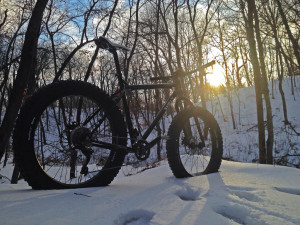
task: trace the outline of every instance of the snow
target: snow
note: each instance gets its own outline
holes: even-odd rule
[[[213,113],[219,124],[220,125],[223,137],[224,149],[223,157],[232,160],[243,162],[256,162],[258,159],[258,134],[255,95],[255,91],[254,87],[246,87],[232,92],[233,112],[236,124],[236,129],[233,128],[229,105],[227,97],[223,95],[219,95],[220,105],[217,98],[212,99],[207,106],[208,110]],[[282,102],[280,93],[278,89],[278,80],[274,80],[274,98],[272,98],[272,82],[269,82],[269,86],[272,109],[274,132],[274,151],[275,163],[282,156],[288,153],[291,155],[298,155],[298,157],[289,157],[287,165],[291,166],[290,162],[295,165],[300,164],[300,137],[292,130],[290,126],[284,126],[284,120]],[[300,104],[300,76],[296,76],[296,87],[294,87],[294,97],[291,93],[291,87],[290,78],[283,79],[283,88],[285,95],[287,108],[288,120],[299,134],[300,132],[300,112],[299,108]],[[224,121],[221,111],[220,104],[224,113],[226,121]],[[266,120],[266,113],[264,113],[265,122]],[[266,129],[266,139],[267,137],[267,127]]]
[[[300,170],[293,168],[278,166],[243,163],[223,160],[219,173],[183,179],[174,178],[165,160],[157,167],[132,176],[118,177],[109,187],[63,190],[52,190],[42,191],[32,190],[24,181],[17,185],[5,184],[0,184],[0,224],[121,224],[236,224],[300,224]]]
[[[223,160],[219,173],[183,179],[176,179],[170,170],[167,161],[162,161],[153,169],[137,168],[133,165],[124,167],[112,184],[107,187],[61,190],[32,190],[25,181],[21,180],[18,184],[10,184],[4,176],[0,181],[0,225],[15,224],[100,224],[111,225],[136,224],[140,225],[149,224],[210,224],[273,224],[284,225],[293,224],[300,224],[300,170],[295,168],[278,166],[275,161],[274,165],[262,165],[248,162],[255,162],[258,157],[255,98],[254,87],[248,87],[232,93],[234,114],[236,119],[237,129],[233,130],[228,101],[224,95],[220,96],[220,102],[227,121],[223,120],[217,99],[213,99],[212,104],[208,104],[208,108],[215,116],[221,128],[224,141],[224,157],[241,162],[236,162]],[[294,134],[291,129],[283,124],[282,104],[277,81],[274,81],[274,98],[272,102],[275,137],[274,147],[275,151],[275,157],[283,155],[288,151],[300,154],[300,137]],[[286,96],[288,111],[288,118],[297,131],[300,132],[300,115],[299,111],[300,99],[300,79],[299,75],[296,79],[295,97],[290,94],[290,84],[288,78],[283,84]],[[0,162],[0,174],[11,179],[13,165],[10,160],[5,168]],[[287,158],[294,163],[299,163],[299,156]]]

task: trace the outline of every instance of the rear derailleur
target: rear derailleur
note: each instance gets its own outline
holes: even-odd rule
[[[95,152],[91,149],[92,143],[92,133],[88,128],[84,127],[76,127],[71,133],[71,140],[73,147],[74,150],[80,150],[86,158],[85,159],[82,165],[82,167],[80,173],[86,176],[87,175],[89,171],[87,166],[91,158],[92,153]]]

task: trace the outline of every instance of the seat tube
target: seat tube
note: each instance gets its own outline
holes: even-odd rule
[[[121,90],[125,89],[124,88],[124,85],[122,79],[122,74],[119,61],[118,55],[116,50],[111,50],[110,52],[113,54],[115,66],[116,68],[116,77],[117,75],[119,85]]]
[[[123,107],[124,109],[125,114],[126,122],[130,136],[131,138],[135,138],[134,130],[131,118],[128,104],[125,92],[122,96]],[[116,50],[111,50],[111,52],[113,55],[116,68],[116,75],[118,79],[119,86],[121,90],[121,92],[125,89],[122,77],[122,74],[119,61],[118,55]],[[133,142],[134,142],[134,140],[130,140]]]

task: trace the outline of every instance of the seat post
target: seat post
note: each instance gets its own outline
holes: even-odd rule
[[[124,86],[122,78],[122,74],[120,66],[119,59],[117,52],[115,49],[111,49],[110,52],[113,54],[115,66],[116,66],[116,76],[117,76],[120,88],[122,91],[124,88]]]

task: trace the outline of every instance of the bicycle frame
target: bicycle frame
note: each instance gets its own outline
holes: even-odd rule
[[[120,98],[122,101],[124,109],[126,121],[131,141],[132,146],[136,140],[139,139],[146,140],[166,111],[168,107],[179,94],[180,91],[176,90],[176,87],[180,87],[174,83],[153,84],[139,85],[129,85],[124,81],[122,77],[122,73],[120,67],[118,55],[116,50],[110,51],[113,55],[116,68],[116,75],[118,79],[121,94]],[[174,88],[175,86],[175,90],[167,100],[158,113],[155,118],[145,132],[141,137],[136,137],[135,131],[130,114],[129,108],[126,96],[126,90],[130,90],[130,91],[134,90],[157,89],[162,89],[164,88],[169,89]]]
[[[116,77],[117,77],[120,90],[120,95],[114,100],[117,104],[121,100],[123,104],[123,110],[125,114],[126,123],[130,138],[131,142],[131,147],[97,141],[92,142],[94,146],[110,149],[116,151],[123,151],[136,153],[135,145],[140,141],[146,141],[146,140],[166,111],[168,107],[175,98],[177,98],[175,106],[181,99],[188,105],[194,105],[189,99],[185,97],[184,93],[185,93],[183,76],[181,75],[187,76],[199,71],[203,73],[205,68],[213,65],[215,61],[208,63],[193,71],[187,72],[176,72],[169,77],[161,77],[158,79],[172,79],[173,83],[150,84],[142,85],[128,85],[124,79],[123,81],[117,50],[118,49],[128,50],[127,47],[117,45],[117,47],[113,47],[111,43],[106,38],[101,37],[100,41],[95,41],[100,48],[107,49],[113,56],[116,69]],[[155,118],[147,129],[141,137],[137,130],[133,126],[129,108],[126,96],[126,90],[134,90],[157,89],[162,89],[164,88],[175,88],[174,92],[171,95],[167,100],[158,113]],[[151,148],[161,140],[161,137],[157,137],[149,143],[147,144],[149,149]],[[85,125],[90,120],[89,117],[83,125]],[[94,130],[96,130],[101,124],[101,120],[99,124]],[[106,117],[104,114],[103,121]],[[94,113],[98,113],[101,109],[98,109],[100,110]]]
[[[118,56],[117,51],[114,49],[109,51],[113,54],[116,70],[116,74],[118,81],[120,92],[119,96],[115,99],[114,99],[117,104],[121,100],[123,104],[123,110],[125,114],[126,123],[130,138],[132,147],[135,143],[140,140],[146,140],[157,124],[163,116],[169,106],[173,101],[176,97],[180,96],[180,98],[185,100],[189,102],[189,104],[193,104],[189,99],[185,98],[182,94],[182,86],[179,78],[174,80],[177,82],[171,83],[154,84],[138,85],[128,85],[123,79]],[[126,94],[126,90],[132,91],[133,90],[158,89],[164,89],[164,88],[168,89],[175,88],[175,89],[168,99],[166,101],[150,125],[141,137],[133,126],[133,125],[127,100]],[[98,142],[93,144],[98,147],[107,148],[116,151],[122,151],[126,150],[128,152],[135,152],[134,148],[130,147],[126,147],[114,144],[106,143],[102,142]],[[149,143],[149,146],[152,147],[160,141],[162,137],[157,137]]]

